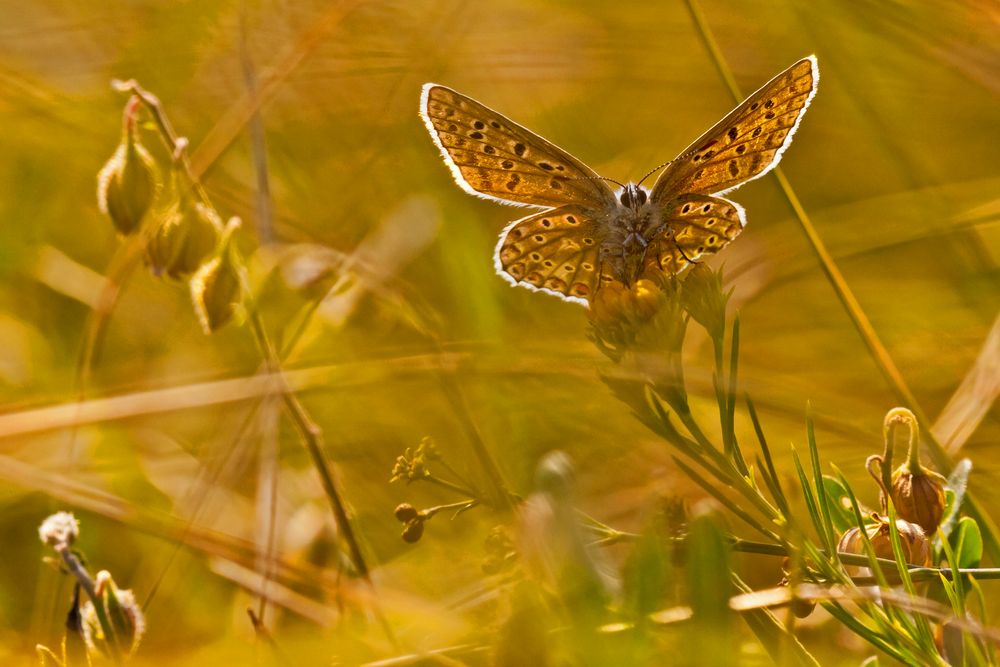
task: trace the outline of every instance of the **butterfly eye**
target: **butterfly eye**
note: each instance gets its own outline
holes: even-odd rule
[[[646,202],[647,198],[647,193],[643,190],[637,188],[636,197],[638,201],[638,205],[642,205]]]

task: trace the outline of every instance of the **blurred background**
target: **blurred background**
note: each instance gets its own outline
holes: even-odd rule
[[[586,337],[585,309],[508,285],[492,269],[497,233],[521,212],[465,195],[453,182],[417,115],[421,84],[431,80],[460,90],[548,138],[612,179],[633,181],[680,151],[734,106],[687,4],[542,1],[126,2],[0,1],[0,534],[0,654],[5,664],[32,663],[35,643],[57,644],[72,587],[43,561],[36,525],[53,510],[70,509],[82,520],[81,550],[147,604],[149,630],[138,661],[245,660],[256,652],[247,614],[267,570],[278,605],[266,616],[278,642],[293,659],[354,663],[465,644],[478,665],[504,607],[502,585],[482,575],[483,539],[501,519],[482,511],[435,519],[417,546],[402,542],[392,508],[405,499],[420,508],[458,499],[430,486],[388,482],[395,457],[430,435],[455,468],[478,473],[464,424],[473,423],[514,490],[526,495],[539,457],[561,448],[576,464],[579,506],[616,529],[637,529],[664,497],[704,495],[677,470],[667,446],[638,423],[597,378],[602,357]],[[1000,13],[994,3],[784,1],[696,4],[745,95],[806,54],[819,57],[820,89],[781,164],[791,186],[941,442],[974,462],[972,489],[989,513],[1000,519],[998,474],[1000,345],[1000,154]],[[95,203],[96,174],[118,143],[124,97],[109,86],[114,79],[135,79],[160,98],[221,214],[244,219],[237,242],[249,257],[265,320],[280,339],[291,322],[304,328],[286,363],[289,379],[321,428],[372,568],[377,600],[404,648],[393,647],[367,613],[369,589],[345,584],[335,525],[315,473],[276,399],[259,399],[251,381],[261,361],[246,327],[232,325],[206,338],[192,313],[186,285],[155,278],[141,267],[123,278],[81,396],[77,367],[92,318],[121,244]],[[748,209],[748,227],[720,256],[742,318],[740,386],[754,397],[781,473],[793,477],[788,444],[804,447],[806,401],[815,413],[820,450],[875,504],[875,487],[865,481],[864,457],[881,450],[881,416],[900,401],[854,327],[773,175],[728,195]],[[693,331],[685,351],[694,407],[712,423],[711,344]],[[871,651],[850,637],[806,629],[805,642],[831,664],[854,664]],[[775,558],[742,558],[741,573],[753,586],[773,586],[782,576]],[[308,288],[316,275],[341,282],[312,312]],[[466,398],[464,415],[441,387],[447,374]],[[753,430],[740,409],[737,426],[750,443]]]

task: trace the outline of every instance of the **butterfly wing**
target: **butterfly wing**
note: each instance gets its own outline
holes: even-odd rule
[[[494,260],[497,272],[511,284],[549,293],[566,300],[587,305],[589,297],[597,291],[599,269],[599,250],[604,237],[600,227],[586,207],[569,205],[527,216],[513,222],[501,233]]]
[[[676,198],[662,209],[663,227],[652,239],[646,249],[642,273],[649,276],[665,273],[676,274],[703,256],[717,252],[740,234],[745,224],[745,213],[739,205],[724,198],[688,193]]]
[[[669,164],[653,186],[651,197],[654,201],[668,201],[678,193],[723,194],[765,174],[777,165],[815,93],[819,75],[815,56],[810,56],[799,61],[764,85],[692,144]]]
[[[580,161],[543,138],[474,100],[446,87],[429,83],[424,85],[420,111],[425,124],[443,156],[459,186],[471,194],[497,200],[502,203],[554,207],[567,204],[583,204],[601,210],[613,204],[615,200],[613,191],[596,173]]]

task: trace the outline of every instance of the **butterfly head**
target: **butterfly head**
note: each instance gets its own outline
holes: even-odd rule
[[[637,210],[645,204],[648,198],[648,192],[645,188],[630,183],[625,185],[619,196],[620,201],[623,206],[630,209]]]

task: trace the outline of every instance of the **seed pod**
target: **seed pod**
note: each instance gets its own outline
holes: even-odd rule
[[[396,519],[404,523],[411,521],[418,516],[418,511],[410,503],[402,503],[396,507],[394,513]]]
[[[424,518],[419,516],[405,523],[402,533],[402,539],[408,543],[416,543],[422,536],[424,529]]]
[[[111,647],[112,643],[128,655],[133,655],[145,631],[145,623],[144,616],[131,590],[122,590],[117,588],[109,573],[103,571],[98,574],[98,602],[110,624],[114,637],[110,638],[105,635],[93,601],[87,600],[82,609],[82,628],[87,647],[93,656],[102,655],[108,658],[116,654]]]
[[[160,214],[155,231],[146,246],[146,262],[156,275],[164,273],[176,279],[195,272],[217,246],[222,229],[222,223],[217,214],[209,207],[195,201],[188,186],[181,186],[177,198]],[[187,178],[181,174],[177,180]]]
[[[899,533],[904,559],[911,565],[924,566],[930,563],[930,544],[923,530],[919,525],[897,518],[896,527]],[[894,559],[889,520],[874,513],[872,513],[873,522],[865,525],[865,530],[877,558]],[[865,554],[863,539],[859,528],[855,527],[845,531],[838,544],[838,552]]]
[[[896,509],[898,516],[921,527],[927,535],[933,535],[939,526],[943,516],[945,505],[945,489],[946,479],[938,473],[919,467],[915,471],[911,471],[909,465],[904,463],[893,473],[892,480],[891,498]]]
[[[130,100],[125,109],[122,138],[117,149],[98,174],[98,202],[100,210],[108,215],[119,233],[129,235],[138,230],[143,218],[152,204],[156,194],[157,183],[156,166],[150,154],[141,143],[135,128],[135,113],[138,102]]]
[[[224,233],[223,239],[214,257],[203,265],[191,278],[190,285],[192,299],[196,314],[206,334],[210,334],[223,326],[232,316],[236,307],[241,302],[242,292],[240,270],[231,246],[232,232],[238,224],[238,220],[234,218]]]
[[[145,622],[143,613],[131,590],[120,590],[112,581],[106,592],[106,607],[108,616],[115,633],[117,643],[130,655],[135,652],[145,631]]]

